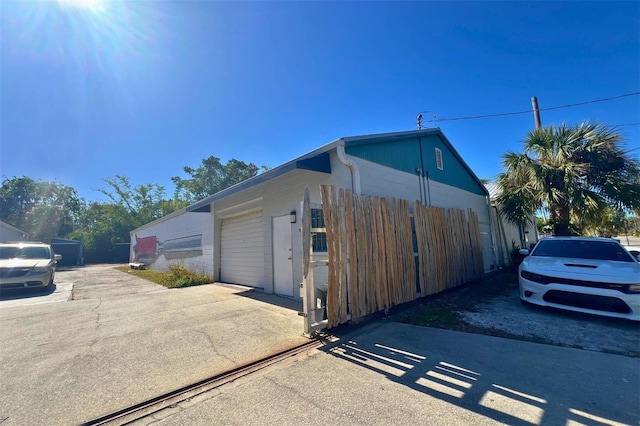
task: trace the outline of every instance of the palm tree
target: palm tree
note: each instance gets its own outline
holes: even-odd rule
[[[557,127],[551,126],[529,132],[524,142],[524,153],[507,152],[503,157],[504,172],[498,175],[498,184],[501,190],[497,200],[501,207],[501,212],[511,221],[519,225],[526,223],[537,209],[548,209],[555,235],[572,235],[571,217],[594,216],[597,211],[609,206],[621,209],[636,209],[640,207],[640,162],[629,155],[629,151],[625,151],[623,137],[615,128],[598,123],[586,122],[575,126],[562,125]]]

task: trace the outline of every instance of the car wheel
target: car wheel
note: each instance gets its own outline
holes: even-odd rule
[[[529,302],[522,299],[520,299],[520,303],[525,306],[531,306],[533,305]]]
[[[54,278],[53,280],[54,275],[52,274],[48,284],[44,289],[46,292],[50,292],[52,289],[54,285]]]

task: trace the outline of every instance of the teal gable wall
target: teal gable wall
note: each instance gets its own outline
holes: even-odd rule
[[[373,143],[366,141],[358,141],[345,144],[345,152],[350,155],[361,158],[399,170],[416,175],[416,168],[422,168],[420,157],[420,147],[418,138],[411,138],[409,139],[386,141],[377,141]]]
[[[347,154],[415,175],[417,167],[428,173],[431,180],[459,188],[481,195],[486,195],[485,191],[469,172],[466,167],[462,164],[446,142],[437,134],[429,134],[419,137],[413,136],[402,139],[378,139],[350,141],[345,142],[345,150]],[[436,147],[442,151],[443,163],[443,170],[439,170],[436,165],[435,152]]]

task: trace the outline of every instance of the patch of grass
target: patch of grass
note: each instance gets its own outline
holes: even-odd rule
[[[449,290],[438,295],[425,298],[414,310],[401,316],[400,321],[406,323],[417,325],[449,329],[460,331],[497,335],[497,330],[489,329],[472,325],[463,320],[459,312],[473,312],[479,304],[486,303],[495,298],[509,295],[517,285],[517,275],[513,272],[505,272],[479,282],[471,283],[462,287]]]
[[[160,284],[166,272],[162,272],[153,270],[143,270],[131,269],[127,266],[121,266],[114,268],[116,269],[129,274],[151,281],[155,283]]]
[[[518,340],[553,345],[557,343],[543,337],[528,334],[520,335],[494,328],[480,326],[466,322],[460,312],[474,312],[479,304],[489,303],[492,299],[510,295],[518,286],[517,273],[509,271],[492,277],[479,282],[473,283],[426,298],[418,304],[415,308],[399,317],[399,322],[416,325],[440,328],[470,333],[481,334]]]
[[[516,272],[505,272],[481,281],[469,284],[461,288],[453,289],[435,298],[440,299],[459,310],[471,311],[475,311],[477,305],[486,303],[498,297],[508,296],[514,289],[518,287],[518,280]]]
[[[116,267],[116,269],[170,288],[179,288],[212,283],[213,281],[211,277],[205,274],[201,274],[194,272],[179,264],[174,264],[169,267],[169,272],[164,272],[152,270],[141,270],[131,269],[127,266]]]
[[[401,322],[408,322],[417,325],[441,328],[450,329],[455,329],[464,324],[464,322],[459,314],[454,310],[446,306],[436,305],[411,317],[406,318]]]

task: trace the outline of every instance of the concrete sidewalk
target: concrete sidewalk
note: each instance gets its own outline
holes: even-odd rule
[[[74,301],[0,308],[0,421],[3,425],[46,424],[77,424],[124,407],[308,341],[302,334],[302,318],[296,314],[300,304],[290,300],[257,293],[242,287],[219,285],[209,285],[180,289],[168,289],[118,271],[111,266],[88,267],[56,273],[56,283],[73,283]]]
[[[638,424],[640,420],[640,359],[575,349],[389,322],[382,320],[351,333],[338,335],[340,341],[301,360],[240,383],[234,383],[201,397],[197,403],[182,405],[156,424],[171,425],[199,425],[214,424],[237,425],[327,425],[338,424],[361,425],[485,425],[500,424],[519,425]]]

